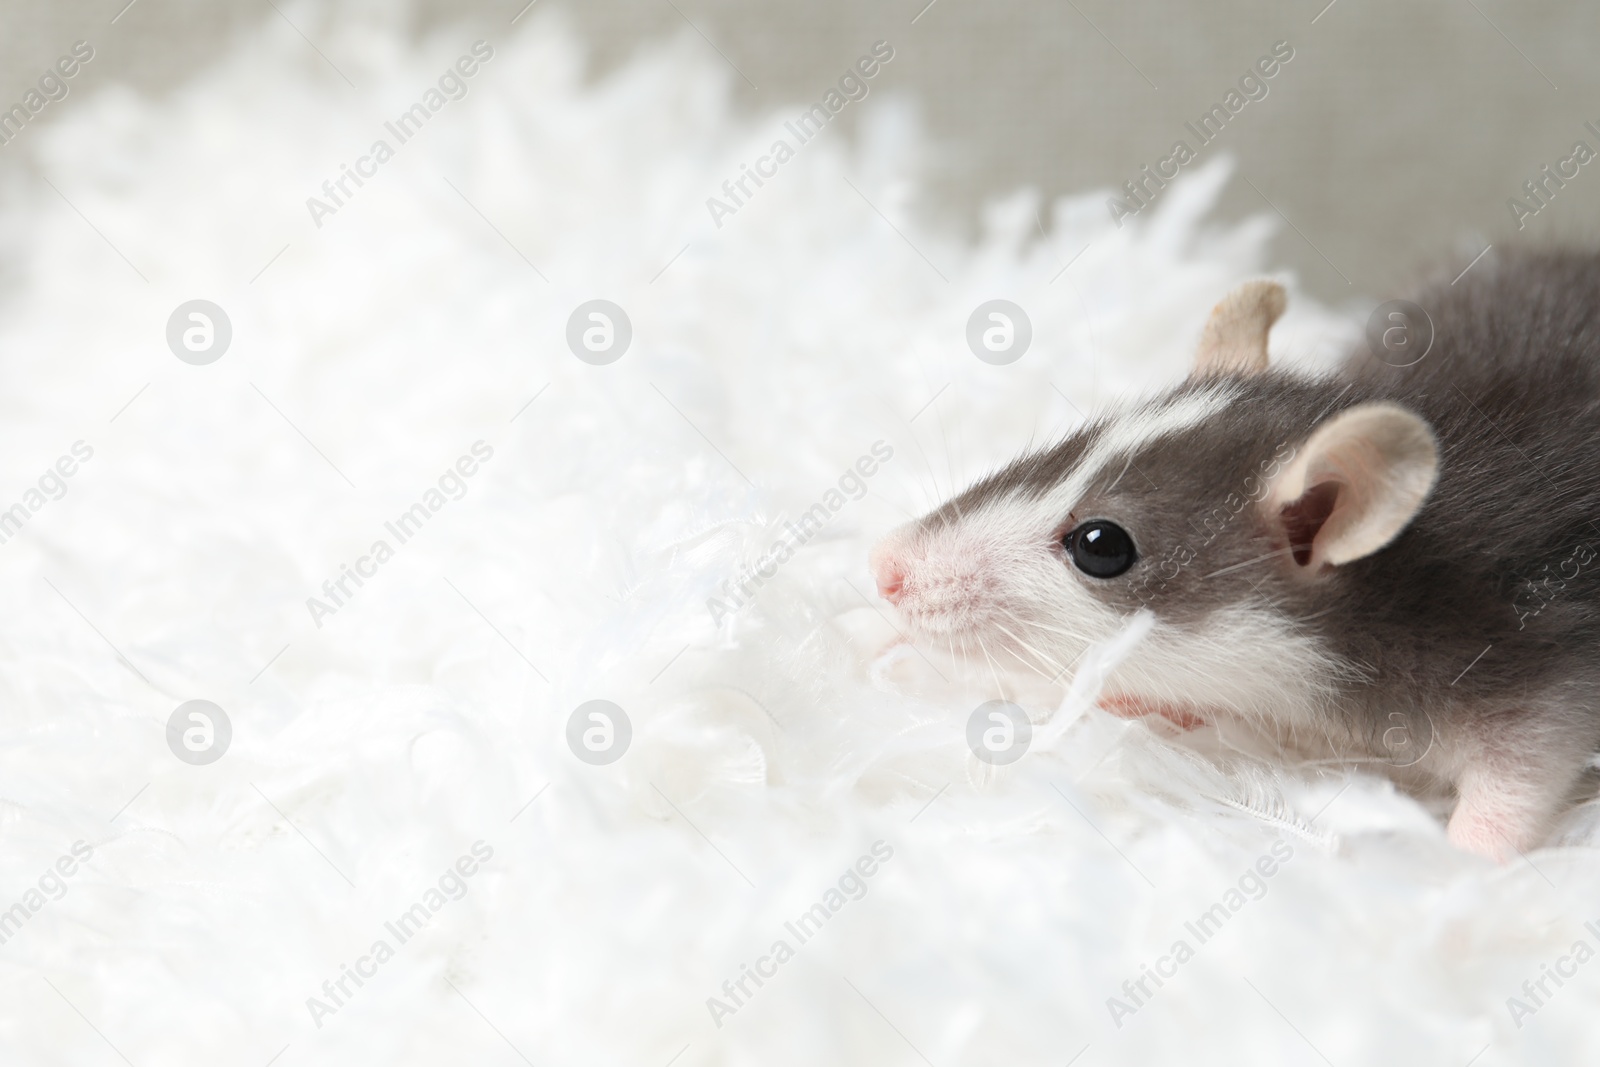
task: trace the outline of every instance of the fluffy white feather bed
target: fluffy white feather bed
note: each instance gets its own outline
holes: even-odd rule
[[[887,67],[863,104],[858,144],[827,130],[716,229],[704,201],[769,145],[794,107],[737,118],[726,69],[696,36],[650,50],[600,82],[586,81],[582,48],[561,22],[530,13],[514,29],[452,30],[415,49],[387,21],[290,10],[354,86],[275,17],[166,99],[73,95],[56,124],[6,148],[36,161],[5,193],[0,508],[17,503],[78,440],[94,452],[1,548],[0,798],[0,1060],[9,1064],[715,1064],[1578,1063],[1600,1055],[1600,970],[1574,944],[1600,947],[1600,871],[1589,848],[1544,849],[1503,870],[1450,850],[1435,819],[1379,779],[1336,768],[1287,773],[1068,703],[1061,686],[1015,683],[1040,735],[1022,762],[990,769],[967,751],[964,724],[997,682],[891,644],[863,563],[874,537],[969,478],[1103,405],[1178,378],[1210,302],[1265,263],[1266,220],[1223,228],[1204,221],[1227,166],[1205,168],[1119,231],[1094,195],[1042,205],[1027,192],[995,200],[974,243],[919,223],[910,209],[928,148]],[[495,52],[453,100],[317,227],[306,205],[481,37]],[[708,605],[880,441],[894,453],[746,603],[715,623]],[[979,363],[962,338],[972,308],[1000,296],[1028,309],[1034,347],[1010,367]],[[616,301],[632,319],[632,347],[609,367],[580,362],[563,339],[572,309],[596,297]],[[179,362],[163,335],[174,307],[211,299],[232,319],[232,347],[208,367]],[[191,767],[167,748],[167,717],[187,699],[216,701],[234,728],[221,760]],[[591,767],[567,747],[568,717],[592,698],[624,708],[633,738],[620,761]],[[1277,358],[1324,361],[1352,336],[1352,323],[1299,297],[1275,337]],[[404,545],[385,530],[481,440],[493,454]],[[328,616],[306,607],[382,539],[395,551]],[[391,926],[418,903],[427,923],[402,941]]]

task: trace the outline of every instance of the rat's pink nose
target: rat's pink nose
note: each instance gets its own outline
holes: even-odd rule
[[[892,604],[898,604],[903,594],[906,576],[904,568],[891,551],[887,551],[880,545],[871,555],[870,564],[873,571],[879,595]]]
[[[904,575],[894,564],[879,569],[876,577],[878,592],[881,597],[896,605],[901,597],[904,586]]]

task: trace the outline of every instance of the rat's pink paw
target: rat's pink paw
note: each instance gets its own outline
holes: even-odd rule
[[[1509,836],[1500,828],[1452,817],[1447,827],[1447,839],[1456,847],[1503,864],[1509,861],[1514,853]]]
[[[1527,819],[1519,818],[1504,806],[1494,803],[1496,798],[1481,791],[1468,791],[1463,794],[1447,825],[1447,839],[1458,848],[1504,864],[1535,843],[1526,827]]]

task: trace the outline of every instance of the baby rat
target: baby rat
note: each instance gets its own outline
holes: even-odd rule
[[[1092,644],[1117,634],[1141,608],[1154,614],[1150,634],[1109,677],[1102,703],[1124,714],[1160,714],[1182,725],[1251,732],[1287,752],[1313,758],[1374,760],[1408,788],[1449,787],[1457,799],[1446,833],[1458,847],[1501,859],[1538,843],[1575,792],[1600,739],[1600,326],[1600,255],[1562,252],[1489,257],[1453,284],[1437,281],[1414,298],[1433,327],[1432,345],[1417,358],[1426,323],[1394,320],[1416,343],[1408,354],[1361,347],[1335,373],[1307,377],[1268,367],[1267,334],[1286,304],[1281,286],[1256,280],[1227,295],[1205,325],[1191,377],[1164,395],[1092,421],[1057,445],[1025,455],[879,543],[870,558],[880,594],[896,606],[916,637],[960,651],[1006,655],[1057,678]]]

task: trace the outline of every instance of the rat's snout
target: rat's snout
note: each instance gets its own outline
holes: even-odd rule
[[[918,632],[945,635],[974,627],[986,614],[997,591],[996,581],[989,569],[984,552],[969,540],[951,536],[948,530],[931,533],[918,522],[894,530],[873,548],[868,561],[880,596],[894,606],[898,614]]]
[[[899,604],[905,589],[906,568],[899,555],[899,548],[892,537],[878,543],[869,555],[869,567],[874,575],[879,595],[892,604]]]

